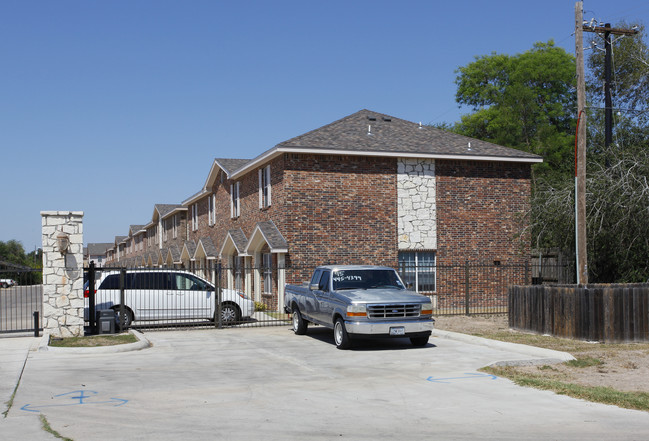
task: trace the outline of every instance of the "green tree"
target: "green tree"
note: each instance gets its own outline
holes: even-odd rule
[[[11,240],[7,242],[0,241],[0,261],[4,261],[10,263],[27,266],[28,264],[28,260],[23,247],[21,243],[15,240]]]
[[[456,100],[459,104],[472,107],[473,113],[464,115],[454,128],[455,132],[541,155],[545,162],[536,168],[543,172],[571,170],[573,162],[576,96],[575,87],[575,58],[557,46],[551,40],[546,43],[536,43],[532,49],[514,56],[494,53],[487,56],[477,56],[475,61],[457,70],[456,83],[457,87]]]

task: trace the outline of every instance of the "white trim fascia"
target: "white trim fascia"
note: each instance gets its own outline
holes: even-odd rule
[[[198,193],[197,193],[181,203],[181,205],[187,207],[192,204],[195,203],[210,193],[211,192],[204,188]]]
[[[245,166],[232,172],[230,179],[235,179],[247,173],[252,169],[259,167],[262,164],[284,153],[313,154],[329,155],[387,157],[402,158],[439,159],[501,162],[542,163],[543,159],[541,157],[537,158],[512,157],[500,156],[480,156],[449,154],[423,153],[401,152],[365,151],[357,151],[333,149],[321,149],[293,147],[275,147],[247,163]]]
[[[173,215],[174,215],[181,212],[186,212],[188,211],[188,207],[183,207],[178,207],[174,209],[170,212],[165,215],[164,217],[160,217],[160,220],[165,220]]]

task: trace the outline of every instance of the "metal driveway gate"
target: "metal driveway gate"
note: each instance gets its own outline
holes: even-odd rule
[[[37,332],[42,330],[42,279],[42,269],[11,269],[7,270],[0,270],[0,291],[0,333]]]

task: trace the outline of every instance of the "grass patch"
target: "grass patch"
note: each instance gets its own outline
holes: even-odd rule
[[[595,366],[600,366],[604,364],[602,361],[596,358],[588,357],[583,358],[579,358],[565,362],[566,365],[573,367],[579,368],[583,368]]]
[[[134,343],[138,341],[136,337],[129,333],[130,334],[109,335],[105,335],[81,337],[74,337],[58,339],[56,338],[50,338],[49,345],[55,347],[94,347],[118,345],[132,343]]]
[[[558,394],[565,395],[575,398],[606,404],[613,405],[623,408],[639,410],[645,411],[649,411],[649,393],[641,392],[625,392],[606,387],[583,386],[571,383],[567,383],[547,378],[542,376],[519,372],[511,367],[486,367],[479,370],[498,376],[507,378],[513,381],[517,385],[552,391]]]
[[[61,439],[65,441],[73,441],[72,439],[65,437],[61,436],[58,432],[51,428],[51,427],[45,416],[42,414],[40,414],[40,420],[42,425],[42,429],[46,432],[50,433],[51,434],[58,439]]]

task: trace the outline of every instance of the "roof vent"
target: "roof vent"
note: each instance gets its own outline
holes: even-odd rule
[[[371,136],[372,135],[371,130],[371,125],[368,125],[368,128],[367,135]]]
[[[376,121],[376,117],[374,116],[368,116],[368,120],[371,121]]]
[[[387,122],[391,122],[392,119],[389,117],[384,116],[382,119],[383,119],[383,121]]]

